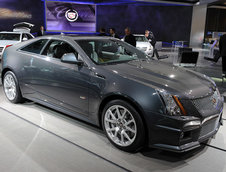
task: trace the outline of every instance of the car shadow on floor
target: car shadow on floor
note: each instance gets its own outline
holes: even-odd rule
[[[163,150],[152,148],[147,148],[147,147],[141,150],[140,152],[143,156],[160,160],[174,163],[184,161],[190,158],[192,158],[199,155],[204,153],[207,149],[207,146],[205,144],[201,144],[201,146],[192,150],[185,152],[180,153],[174,152]]]

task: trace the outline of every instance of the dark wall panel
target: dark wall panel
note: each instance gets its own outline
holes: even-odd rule
[[[207,36],[207,32],[214,32],[212,31],[221,32],[226,32],[226,9],[212,8],[208,8],[207,10],[206,27],[206,34]]]
[[[191,26],[192,12],[192,7],[188,6],[152,6],[132,5],[110,6],[101,6],[103,5],[97,7],[97,20],[98,18],[97,29],[104,27],[107,29],[111,27],[114,27],[120,35],[124,35],[124,28],[128,26],[132,29],[133,33],[144,33],[144,29],[151,29],[154,34],[158,40],[163,40],[169,42],[173,40],[184,40],[189,41],[190,37]]]

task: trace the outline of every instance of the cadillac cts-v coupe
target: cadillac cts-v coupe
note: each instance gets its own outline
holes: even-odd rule
[[[5,94],[9,101],[13,103],[18,103],[26,99],[39,103],[64,113],[102,127],[106,135],[110,142],[121,150],[133,152],[138,150],[145,145],[152,147],[181,152],[190,150],[199,146],[201,142],[210,139],[218,130],[222,119],[223,104],[223,100],[214,82],[207,76],[179,67],[174,67],[159,61],[153,60],[141,51],[120,40],[108,37],[64,36],[44,36],[27,41],[7,48],[3,55],[3,60],[2,81]]]

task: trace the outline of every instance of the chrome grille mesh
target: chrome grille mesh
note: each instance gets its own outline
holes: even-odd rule
[[[195,116],[199,114],[204,117],[206,117],[213,114],[216,114],[221,106],[221,104],[218,104],[222,101],[219,101],[221,97],[218,91],[215,91],[213,94],[205,97],[189,100],[181,100],[182,103],[188,113]]]
[[[208,97],[196,99],[192,100],[193,105],[199,110],[202,109],[212,109],[213,108],[213,104],[211,100],[212,100],[212,96],[206,96]]]
[[[192,100],[192,103],[196,108],[199,112],[201,114],[204,116],[208,115],[209,114],[214,114],[218,108],[220,97],[220,95],[218,91],[215,91],[212,95],[202,98],[200,98]]]

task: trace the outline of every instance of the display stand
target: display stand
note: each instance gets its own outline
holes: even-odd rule
[[[184,46],[184,42],[186,41],[172,41],[172,46],[171,53],[173,57],[172,60],[173,58],[173,65],[178,65],[178,54],[179,48],[183,48]]]

